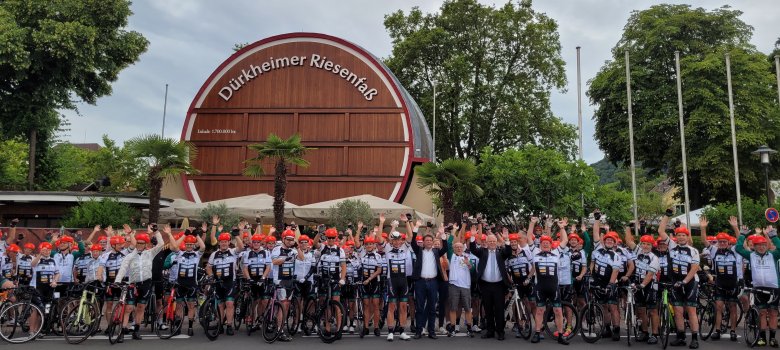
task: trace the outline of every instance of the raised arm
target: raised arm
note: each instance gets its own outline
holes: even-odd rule
[[[595,210],[593,214],[594,218],[593,233],[593,242],[600,242],[601,234],[600,236],[601,223],[600,218],[601,220],[601,214],[599,210]]]
[[[626,244],[631,250],[635,249],[637,244],[636,243],[633,233],[634,229],[630,226],[635,224],[632,220],[631,225],[624,226],[625,240]]]
[[[558,220],[559,233],[560,239],[560,246],[562,247],[566,247],[568,243],[568,235],[566,231],[566,227],[568,224],[568,218],[564,217],[564,218]]]
[[[701,241],[702,241],[705,247],[709,247],[711,245],[709,241],[707,241],[707,238],[706,231],[708,224],[708,220],[703,214],[699,219]]]
[[[666,231],[669,221],[673,213],[672,209],[666,209],[665,213],[662,217],[659,223],[658,230],[659,237],[660,239],[665,241],[669,239],[669,237]]]
[[[534,240],[535,240],[534,231],[535,227],[539,220],[539,218],[538,217],[532,216],[529,221],[529,224],[527,234],[528,240],[528,244],[533,244]]]

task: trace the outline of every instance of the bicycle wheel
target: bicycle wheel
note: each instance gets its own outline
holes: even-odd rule
[[[98,325],[100,317],[97,306],[89,302],[85,302],[82,306],[80,311],[78,307],[72,308],[65,308],[61,315],[61,327],[66,341],[71,344],[78,344],[87,339]]]
[[[744,334],[746,345],[751,348],[755,346],[759,338],[760,333],[759,320],[759,312],[755,307],[751,307],[748,311],[745,317]]]
[[[671,306],[667,304],[661,304],[660,317],[659,332],[660,334],[662,347],[664,350],[668,347],[670,336],[674,327],[673,324],[673,318],[671,312]]]
[[[519,334],[523,339],[528,340],[533,333],[533,318],[528,310],[519,306],[522,301],[518,300],[516,305],[517,313],[519,318],[518,329]]]
[[[605,327],[604,316],[604,312],[601,306],[593,303],[588,304],[582,309],[580,319],[580,333],[582,338],[588,343],[594,343],[600,339]]]
[[[637,331],[633,327],[635,326],[634,321],[635,323],[635,317],[633,305],[626,305],[626,315],[625,319],[627,339],[627,346],[631,346],[632,331]]]
[[[37,306],[27,303],[16,303],[4,308],[0,314],[0,318],[4,321],[0,326],[0,336],[6,341],[10,343],[24,343],[36,338],[41,331],[43,323],[43,313]]]
[[[320,312],[318,318],[317,327],[321,340],[326,343],[331,343],[340,338],[342,332],[344,317],[344,307],[339,301],[329,300]]]
[[[163,305],[158,314],[157,319],[160,320],[161,324],[166,326],[167,329],[162,330],[162,327],[156,327],[156,334],[161,339],[169,339],[178,333],[181,329],[183,317],[183,308],[176,304],[176,300],[168,300]]]
[[[569,303],[564,302],[561,306],[563,327],[565,339],[570,340],[576,335],[577,313],[573,306]],[[542,326],[547,336],[553,339],[557,339],[554,333],[556,333],[557,329],[555,322],[554,308],[549,306],[545,310],[543,318],[543,324]],[[571,320],[568,319],[567,313],[571,314]]]
[[[207,338],[212,341],[216,340],[219,335],[222,324],[222,320],[217,306],[212,298],[208,298],[201,307],[199,311],[199,321],[205,332]]]
[[[148,302],[144,312],[144,322],[146,325],[151,327],[151,332],[156,333],[158,326],[157,321],[156,302],[157,300],[153,290],[152,290],[148,299]]]
[[[267,343],[273,343],[279,336],[282,332],[284,325],[279,326],[279,318],[282,311],[282,306],[280,302],[274,300],[273,304],[268,306],[263,317],[263,324],[261,330],[262,335],[264,339]]]
[[[249,310],[249,307],[246,292],[242,291],[234,302],[234,314],[233,327],[236,332],[240,329],[242,322]]]
[[[364,320],[364,312],[362,302],[360,299],[355,299],[355,330],[359,335],[360,338],[363,338],[365,336],[364,331],[365,327]]]
[[[316,332],[317,318],[317,301],[313,298],[307,298],[305,303],[302,318],[301,329],[305,336],[310,336],[311,334]]]
[[[699,320],[699,328],[701,340],[707,340],[711,336],[713,332],[715,327],[716,307],[714,302],[710,301],[706,306],[698,310],[697,312]],[[723,322],[728,322],[727,318],[726,320]],[[729,308],[725,307],[726,311]]]
[[[115,344],[118,338],[123,335],[123,322],[123,312],[124,304],[116,303],[112,310],[112,317],[109,323],[107,331],[108,336],[110,344]]]
[[[289,336],[291,337],[298,333],[299,317],[298,302],[296,297],[293,297],[289,303],[288,309],[285,321],[286,328]]]

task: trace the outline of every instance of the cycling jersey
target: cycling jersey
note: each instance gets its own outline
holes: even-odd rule
[[[533,258],[530,248],[528,246],[520,248],[516,251],[513,251],[512,256],[506,260],[507,271],[510,275],[511,279],[514,284],[522,284],[529,274]],[[471,266],[476,266],[473,261]]]
[[[575,251],[573,249],[571,252],[570,264],[571,268],[571,275],[574,277],[579,276],[583,269],[587,268],[587,255],[585,251],[580,249]]]
[[[346,263],[347,271],[346,275],[347,279],[347,282],[352,283],[357,283],[360,279],[361,262],[359,258],[355,255],[353,256],[347,259],[347,265]]]
[[[335,247],[324,246],[320,251],[321,255],[319,260],[318,269],[322,276],[328,276],[333,279],[340,280],[341,264],[346,262],[345,252],[339,247]]]
[[[669,253],[667,249],[667,251],[661,252],[660,250],[654,249],[653,252],[658,258],[659,262],[659,279],[661,282],[670,283],[671,281],[671,275]]]
[[[669,254],[671,266],[672,280],[676,282],[681,281],[685,278],[694,265],[700,264],[700,259],[698,250],[688,245],[682,246],[683,245],[678,245],[670,239],[666,239],[670,247]],[[698,275],[694,273],[694,280],[698,282],[699,280]]]
[[[571,265],[572,255],[570,247],[560,247],[554,251],[554,254],[558,255],[560,259],[560,263],[558,267],[558,272],[559,285],[572,285],[572,274]]]
[[[376,251],[371,253],[366,253],[361,259],[362,272],[363,276],[363,280],[366,280],[372,276],[376,271],[378,269],[382,268],[383,263],[384,259]],[[381,274],[380,274],[376,280],[381,280]],[[370,281],[375,283],[375,280]]]
[[[175,258],[175,271],[171,270],[171,274],[175,274],[177,283],[184,286],[193,287],[197,286],[198,278],[198,267],[202,254],[201,252],[197,251],[187,252],[189,251],[180,251]]]
[[[247,269],[249,276],[252,280],[257,281],[261,280],[266,270],[272,263],[270,258],[270,254],[267,250],[262,250],[256,251],[252,250],[243,254],[243,258],[242,265]]]
[[[37,287],[42,286],[46,287],[47,286],[54,281],[54,277],[59,273],[60,269],[55,259],[49,257],[45,257],[40,259],[37,265],[33,269],[34,276],[32,286]]]
[[[780,259],[780,249],[776,249],[772,251],[768,251],[762,255],[755,251],[750,252],[743,247],[745,236],[741,235],[738,239],[736,247],[736,252],[743,256],[747,260],[749,260],[752,274],[752,286],[758,288],[779,288],[778,279],[780,279],[778,275],[778,259]],[[772,242],[776,247],[780,246],[780,239],[777,237],[772,237]]]
[[[629,250],[624,247],[616,246],[615,249],[616,253],[617,253],[621,263],[619,276],[625,276],[627,272],[628,262],[636,258],[635,257],[634,254]]]
[[[8,256],[2,255],[0,258],[0,270],[3,278],[10,280],[13,280],[15,274],[16,266],[15,262]]]
[[[285,261],[280,265],[272,265],[272,272],[274,283],[278,284],[281,281],[291,281],[294,279],[295,265],[295,261],[297,257],[297,250],[292,248],[286,248],[282,246],[276,246],[271,253],[271,261],[281,258],[285,258]]]
[[[386,254],[386,259],[388,267],[388,278],[405,278],[412,275],[412,255],[409,249],[403,247],[395,249],[391,247]]]
[[[741,272],[741,257],[732,250],[730,249],[719,249],[711,256],[715,278],[716,285],[721,288],[728,289],[733,289],[737,287]]]
[[[68,283],[73,282],[73,277],[74,255],[71,253],[65,253],[57,252],[53,257],[57,262],[58,266],[60,269],[60,282],[64,283]]]
[[[211,266],[213,274],[217,280],[226,281],[234,281],[236,277],[236,271],[237,255],[234,247],[226,250],[217,250],[212,253],[208,261],[208,265]]]
[[[535,272],[535,281],[538,290],[549,291],[557,290],[559,283],[559,278],[561,261],[561,257],[556,252],[550,251],[546,252],[542,251],[533,256],[533,264]]]
[[[20,285],[30,285],[33,277],[33,269],[31,264],[33,259],[33,257],[29,255],[22,255],[17,258],[17,279]]]
[[[125,257],[126,253],[122,251],[117,252],[112,250],[112,251],[103,254],[99,259],[99,264],[104,270],[104,275],[103,277],[105,281],[114,281],[117,274]]]
[[[96,280],[96,275],[99,264],[99,260],[94,258],[89,254],[78,257],[74,263],[74,267],[76,274],[76,279],[81,283],[87,283]]]
[[[647,253],[640,252],[636,255],[636,259],[634,261],[635,267],[634,274],[636,283],[642,283],[648,273],[655,275],[660,269],[659,259],[656,255],[651,252]],[[655,285],[652,282],[651,285]],[[654,286],[655,289],[658,286]]]
[[[596,284],[603,287],[609,284],[613,271],[613,270],[621,268],[621,262],[617,252],[615,250],[609,249],[600,244],[599,244],[592,254],[592,261],[594,265],[593,275],[593,279]]]

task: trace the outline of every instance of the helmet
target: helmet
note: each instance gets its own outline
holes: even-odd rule
[[[392,231],[390,235],[390,238],[394,240],[400,239],[404,238],[403,237],[401,233],[397,231]]]
[[[182,242],[181,244],[180,242],[179,249],[180,250],[186,250],[186,247],[184,242]]]
[[[184,232],[180,232],[178,233],[173,236],[175,240],[179,240],[183,235],[184,237]]]
[[[657,245],[658,244],[662,243],[667,244],[667,241],[664,239],[660,237],[659,236],[656,240]]]
[[[272,235],[268,235],[266,238],[266,243],[275,243],[277,241],[275,237]]]
[[[54,243],[54,246],[59,246],[61,243],[61,239],[57,239]]]
[[[469,239],[472,237],[472,232],[470,231],[468,231],[465,233],[465,237],[464,238],[468,240]]]
[[[540,237],[540,243],[545,241],[550,242],[552,243],[553,241],[552,237],[544,235]]]
[[[230,241],[231,239],[231,235],[228,233],[221,233],[218,237],[218,241]]]
[[[687,227],[681,226],[682,227],[675,228],[674,232],[676,233],[674,234],[685,234],[689,236],[690,236],[690,232]]]
[[[768,240],[763,236],[759,235],[755,235],[753,240],[753,244],[755,245],[760,244],[767,244],[768,242]]]
[[[568,240],[571,241],[577,240],[578,241],[582,242],[582,238],[580,238],[576,233],[572,233],[568,235]]]
[[[346,241],[345,244],[346,247],[353,247],[355,246],[355,242],[352,240],[348,240],[350,241]]]
[[[264,241],[264,237],[261,234],[257,233],[253,235],[252,234],[251,241],[254,242],[262,242]]]
[[[717,240],[716,236],[707,236],[706,239],[708,242],[713,242],[717,241]]]
[[[407,235],[405,233],[401,233],[401,238],[402,240],[406,240],[407,239]]]
[[[330,228],[325,231],[325,236],[328,238],[337,238],[338,236],[338,231],[334,228]]]
[[[140,233],[135,236],[135,239],[137,243],[148,243],[150,242],[150,238],[148,234],[144,233]]]
[[[197,238],[194,236],[189,235],[191,236],[185,236],[183,243],[188,244],[192,244],[197,243]]]
[[[305,235],[301,235],[298,240],[300,244],[301,243],[306,242],[308,243],[311,243],[311,239],[307,236]]]
[[[98,237],[98,242],[107,241],[108,241],[108,237],[104,235],[102,235]]]
[[[508,239],[511,241],[516,241],[520,239],[519,236],[520,235],[515,233],[511,233],[508,235]]]
[[[640,239],[640,243],[647,243],[654,244],[655,242],[655,240],[652,235],[642,235]]]
[[[110,239],[110,244],[113,245],[121,245],[125,243],[125,238],[121,236],[112,236]]]
[[[39,244],[39,248],[40,250],[47,249],[51,250],[53,247],[51,243],[47,242],[43,242]]]
[[[374,244],[376,243],[376,239],[373,237],[368,237],[364,239],[364,244]]]
[[[560,241],[556,240],[552,242],[552,249],[557,249],[560,245]]]
[[[103,246],[99,244],[94,244],[90,246],[90,251],[101,251],[103,250]]]
[[[715,236],[717,241],[723,240],[730,241],[731,236],[726,233],[722,232],[720,233],[719,233]]]
[[[242,239],[245,238],[249,238],[250,236],[249,237],[249,232],[245,231],[242,234]]]
[[[486,234],[482,234],[481,239],[482,241],[486,241],[487,240],[487,236]]]
[[[417,235],[415,239],[417,240],[415,241],[423,241],[423,237],[419,235]]]
[[[387,240],[388,238],[388,233],[384,232],[382,232],[381,235],[383,239]]]
[[[730,236],[729,237],[729,243],[732,244],[732,245],[737,243],[737,241],[736,237]]]
[[[290,237],[293,238],[295,237],[295,233],[291,230],[287,229],[289,230],[285,230],[282,234],[282,239]]]
[[[7,249],[7,251],[12,252],[16,252],[16,253],[20,252],[21,248],[18,245],[14,244],[10,244]]]
[[[604,241],[606,241],[606,239],[613,239],[613,240],[616,244],[618,241],[618,235],[616,232],[612,231],[611,231],[604,235],[603,240]]]
[[[74,239],[70,236],[63,236],[59,241],[59,243],[73,243],[75,242]]]
[[[35,245],[32,243],[25,243],[23,247],[26,249],[36,250],[35,249]]]

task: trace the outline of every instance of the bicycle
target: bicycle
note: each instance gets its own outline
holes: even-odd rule
[[[300,312],[298,304],[298,295],[300,292],[297,285],[294,285],[291,291],[292,294],[289,299],[289,304],[288,311],[286,317],[285,323],[287,330],[289,336],[291,337],[298,333],[298,326],[300,322]]]
[[[521,337],[526,340],[530,339],[530,338],[533,333],[533,324],[531,315],[522,299],[519,295],[517,285],[513,285],[510,298],[505,304],[506,319],[514,318],[514,322],[513,331],[515,331],[517,337]],[[470,337],[474,337],[469,328],[468,333]]]
[[[668,346],[670,335],[673,331],[676,331],[676,327],[674,322],[674,309],[670,301],[669,293],[674,287],[673,283],[658,282],[659,292],[660,290],[659,309],[659,334],[662,347],[665,350]]]
[[[604,319],[604,309],[596,300],[594,293],[598,292],[603,293],[610,293],[606,288],[593,286],[591,276],[585,275],[584,280],[588,287],[588,292],[584,293],[585,299],[585,306],[582,307],[579,313],[580,319],[580,336],[588,343],[595,343],[601,338],[606,326]]]
[[[278,299],[279,290],[283,288],[281,285],[273,285],[274,290],[266,308],[265,312],[262,318],[261,332],[264,339],[268,344],[275,342],[282,333],[287,319],[281,319],[281,325],[279,324],[283,308],[281,303]]]
[[[120,293],[119,300],[115,302],[111,314],[112,316],[107,329],[108,339],[111,345],[116,344],[124,335],[124,331],[123,322],[126,310],[126,301],[128,293],[135,293],[135,286],[132,284],[120,283],[110,284],[110,288],[107,290],[107,294],[112,294],[111,289],[120,289]]]
[[[76,306],[69,306],[62,310],[60,318],[64,337],[69,344],[78,344],[84,341],[98,329],[103,316],[102,312],[102,304],[98,298],[101,288],[97,283],[91,283],[86,285],[75,285],[72,292],[77,292],[81,288],[81,295]]]
[[[364,333],[364,310],[362,302],[364,291],[362,282],[355,281],[348,286],[354,290],[354,298],[346,301],[344,305],[345,309],[345,314],[349,318],[349,313],[350,315],[354,309],[354,314],[353,318],[347,320],[347,324],[355,323],[354,330],[358,333],[360,338],[364,338],[365,334]]]
[[[162,325],[166,325],[166,330],[161,327],[156,327],[156,334],[161,339],[169,339],[178,334],[181,328],[184,314],[186,307],[186,303],[180,307],[176,300],[176,290],[179,284],[172,283],[167,294],[163,296],[163,302],[157,318],[162,321]]]
[[[253,303],[253,299],[251,293],[251,280],[237,279],[238,288],[239,292],[234,302],[235,313],[234,315],[233,328],[238,332],[245,317],[248,317]],[[246,322],[248,328],[250,322]]]
[[[578,312],[572,303],[567,301],[562,301],[561,305],[563,320],[563,329],[572,328],[571,332],[567,335],[564,334],[564,338],[568,341],[574,338],[579,330],[578,328],[580,325]],[[557,330],[553,306],[548,302],[546,305],[545,311],[543,315],[544,324],[542,326],[545,332],[549,337],[554,339],[556,338],[555,334]],[[570,320],[567,315],[572,315]]]
[[[304,323],[312,322],[313,324],[309,331],[315,329],[322,341],[326,343],[331,343],[341,338],[343,325],[346,319],[344,306],[338,301],[332,300],[333,286],[339,282],[332,280],[323,281],[321,277],[315,277],[315,293],[313,293],[313,297],[308,299],[304,314]],[[318,298],[320,288],[327,291],[323,298]]]
[[[17,344],[24,343],[37,338],[43,329],[44,323],[44,313],[39,306],[32,302],[38,294],[34,287],[25,286],[14,289],[14,294],[16,298],[16,302],[12,303],[4,303],[0,313],[0,337],[7,342]]]
[[[698,310],[700,336],[702,340],[707,340],[715,330],[715,319],[717,315],[717,310],[716,301],[713,295],[709,293],[702,298],[706,304]],[[721,327],[717,330],[722,334],[726,334],[731,327],[731,313],[729,305],[732,302],[724,302],[724,305],[721,316]],[[739,324],[743,316],[742,303],[738,301],[732,303],[734,303],[738,312],[736,324]],[[727,290],[720,287],[714,286],[716,290],[728,292]]]
[[[205,298],[200,306],[198,311],[199,323],[203,328],[207,338],[212,341],[216,340],[218,337],[223,324],[222,316],[219,310],[219,300],[216,294],[216,284],[220,283],[213,278],[203,279],[201,290],[203,291]]]
[[[627,340],[627,344],[630,348],[631,344],[631,340],[632,334],[636,340],[638,336],[638,330],[641,329],[641,320],[636,317],[635,304],[635,297],[636,287],[630,285],[622,288],[624,288],[626,292],[625,305],[622,306],[625,311],[624,316],[626,327]]]
[[[749,294],[749,308],[745,316],[744,334],[746,345],[751,348],[756,346],[761,334],[760,323],[760,312],[756,304],[755,294],[760,293],[765,295],[769,295],[770,305],[778,296],[769,291],[753,288],[746,288],[742,289]]]

